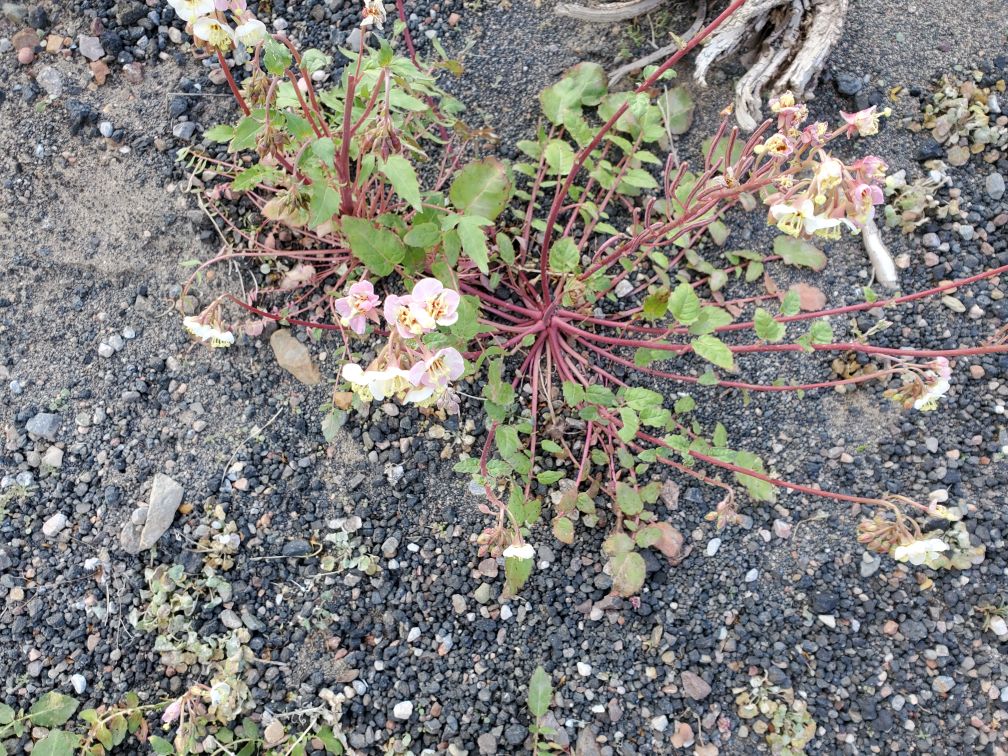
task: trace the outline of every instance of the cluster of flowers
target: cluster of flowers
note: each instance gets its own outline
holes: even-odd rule
[[[449,347],[431,351],[420,338],[442,326],[450,326],[458,321],[459,292],[444,287],[438,279],[428,278],[418,282],[408,296],[388,295],[381,311],[390,329],[389,340],[376,359],[365,369],[355,363],[346,363],[342,369],[342,377],[348,381],[353,392],[364,401],[394,398],[404,402],[427,406],[449,398],[450,384],[464,373],[465,367],[462,356],[456,349]],[[333,302],[343,324],[357,334],[364,334],[368,321],[379,322],[380,299],[369,281],[359,281],[350,287],[346,296]]]
[[[874,106],[852,114],[842,113],[845,125],[832,132],[824,121],[804,125],[809,112],[804,104],[797,103],[789,91],[769,101],[778,119],[778,131],[756,148],[756,152],[780,161],[781,171],[775,182],[777,190],[764,199],[769,208],[768,223],[790,236],[838,238],[844,225],[856,233],[875,216],[875,206],[884,202],[882,185],[888,165],[878,157],[868,156],[848,165],[830,155],[823,148],[826,143],[843,134],[867,136],[877,133],[880,117],[888,115],[890,111],[878,111]]]
[[[924,365],[907,365],[904,374],[904,383],[900,388],[886,391],[885,396],[902,405],[906,409],[912,408],[923,412],[935,410],[940,397],[947,393],[950,387],[951,369],[947,358],[939,357]]]
[[[933,537],[931,538],[918,539],[896,546],[892,551],[892,556],[896,561],[909,563],[916,566],[924,565],[935,568],[941,567],[941,552],[949,550],[949,545],[940,538]]]
[[[246,0],[168,0],[169,4],[180,18],[190,24],[194,38],[208,47],[225,52],[236,46],[253,48],[265,40],[268,34],[265,24],[256,18],[247,7]],[[227,15],[230,11],[233,27],[229,25]]]
[[[183,319],[183,326],[194,336],[203,342],[208,342],[213,348],[224,348],[233,345],[235,341],[234,333],[224,330],[218,325],[204,322],[202,317],[194,316],[188,316]]]

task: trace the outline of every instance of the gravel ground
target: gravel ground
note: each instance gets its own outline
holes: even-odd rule
[[[733,442],[762,453],[774,473],[857,494],[895,492],[920,496],[938,488],[976,507],[966,526],[988,548],[984,564],[964,573],[942,573],[923,591],[917,571],[866,558],[853,539],[858,514],[805,496],[785,495],[777,505],[747,508],[744,525],[719,533],[701,519],[716,497],[684,480],[678,508],[664,513],[686,536],[691,553],[675,568],[648,555],[649,581],[638,602],[612,600],[595,537],[567,548],[536,532],[539,566],[521,597],[502,600],[502,567],[477,557],[471,538],[483,525],[453,465],[481,428],[420,416],[413,408],[375,407],[368,422],[352,421],[327,445],[318,428],[329,385],[305,386],[277,367],[265,338],[211,353],[192,345],[171,308],[186,261],[212,252],[213,232],[184,188],[172,154],[230,111],[226,96],[176,43],[178,23],[140,4],[95,0],[69,10],[51,2],[18,23],[0,24],[0,255],[0,420],[6,433],[0,475],[0,698],[15,706],[53,688],[69,692],[83,675],[85,700],[110,703],[132,688],[153,699],[185,688],[186,674],[163,667],[151,639],[128,622],[131,609],[142,609],[143,567],[178,562],[197,572],[207,512],[220,505],[241,534],[229,603],[200,612],[193,622],[204,636],[219,634],[237,616],[259,661],[245,673],[259,712],[313,701],[322,686],[346,691],[344,731],[361,752],[379,752],[389,739],[410,732],[417,750],[515,754],[526,739],[525,685],[535,664],[544,663],[558,692],[553,708],[561,731],[583,753],[667,753],[678,721],[727,754],[766,748],[737,715],[733,690],[757,675],[805,700],[818,727],[811,753],[996,751],[1008,710],[1008,666],[976,607],[1005,602],[1005,442],[1008,357],[961,360],[944,410],[927,415],[899,413],[874,387],[807,401],[707,393],[703,422],[725,419]],[[527,98],[583,56],[610,61],[619,35],[560,24],[545,9],[472,8],[439,2],[414,8],[418,40],[434,31],[462,55],[469,71],[457,89],[509,145],[535,116]],[[1008,74],[995,52],[1005,39],[1005,8],[990,0],[980,9],[922,0],[904,17],[879,2],[858,3],[814,105],[824,114],[881,98],[895,85],[927,89],[929,77],[957,65],[995,64],[995,78]],[[929,224],[913,239],[887,232],[894,254],[908,253],[912,264],[899,275],[905,292],[1008,262],[1008,205],[984,189],[988,173],[1008,174],[1008,162],[974,162],[951,172],[968,216],[958,224]],[[875,343],[947,347],[981,341],[1008,317],[1003,278],[956,292],[965,314],[931,301],[885,313],[894,323]],[[121,547],[122,527],[147,500],[158,472],[183,487],[181,512],[153,550],[134,557]],[[355,12],[350,4],[273,2],[273,13],[295,36],[328,49],[344,43]],[[822,289],[831,305],[854,300],[849,271],[868,274],[858,245],[841,242],[818,277],[775,270],[781,285],[804,279]],[[6,43],[28,23],[74,42],[23,66]],[[910,171],[927,140],[898,128],[894,120],[869,148]],[[682,153],[694,147],[728,96],[732,69],[699,99],[700,113]],[[343,556],[337,534],[346,532],[351,554],[374,554],[381,571],[325,570],[325,555]],[[750,377],[829,375],[824,363],[780,361],[756,367]],[[79,34],[98,37],[110,73],[100,88],[82,52]],[[731,243],[760,244],[769,237],[740,218]],[[326,377],[336,371],[325,341],[312,350]],[[912,96],[896,102],[897,114],[913,112]]]

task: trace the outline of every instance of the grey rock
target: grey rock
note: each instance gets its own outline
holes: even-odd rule
[[[511,746],[515,747],[520,746],[524,743],[528,732],[525,726],[518,724],[512,724],[505,727],[504,734],[505,741]]]
[[[62,467],[64,455],[64,451],[56,446],[51,446],[41,458],[41,464],[46,467],[58,469]]]
[[[346,45],[352,50],[356,52],[360,50],[361,38],[361,33],[359,28],[354,28],[347,37]]]
[[[185,121],[175,125],[172,130],[173,136],[184,141],[188,141],[192,139],[195,132],[196,124],[191,121]]]
[[[241,617],[232,610],[226,609],[221,612],[220,617],[221,623],[229,629],[236,630],[242,627],[243,623]]]
[[[488,756],[492,756],[498,752],[497,739],[492,733],[484,733],[477,738],[477,745],[479,749],[479,753]]]
[[[999,200],[1005,195],[1006,186],[1004,177],[999,173],[992,173],[987,176],[985,183],[985,187],[988,194],[993,200]]]
[[[387,559],[392,559],[396,555],[399,543],[399,539],[393,536],[391,536],[382,543],[381,549],[383,556]]]
[[[712,538],[708,543],[705,550],[705,554],[708,556],[714,556],[720,548],[721,542],[721,538]]]
[[[863,86],[863,82],[862,78],[850,72],[842,71],[836,73],[834,78],[837,90],[840,93],[847,96],[853,96],[858,94],[861,90]]]
[[[97,350],[100,357],[105,358],[110,358],[115,352],[114,348],[110,345],[102,341]]]
[[[36,83],[48,94],[50,98],[59,98],[63,92],[64,83],[62,74],[52,66],[47,65],[40,68],[36,76]]]
[[[935,678],[932,682],[932,689],[937,693],[942,694],[946,694],[954,688],[955,682],[953,678],[947,675],[943,675]]]
[[[154,477],[149,498],[147,516],[143,525],[138,527],[132,520],[126,523],[121,534],[120,543],[128,553],[136,554],[154,546],[171,525],[178,508],[182,500],[183,490],[182,486],[165,474],[159,473]]]
[[[57,432],[61,426],[62,420],[60,414],[39,412],[27,422],[26,427],[27,431],[32,434],[43,438],[49,441],[55,441]]]
[[[102,46],[98,37],[81,34],[78,38],[78,50],[83,56],[92,61],[100,60],[106,54]]]
[[[297,539],[288,542],[284,545],[281,552],[284,557],[298,557],[308,555],[311,551],[311,545],[305,540],[301,539]]]
[[[48,538],[52,538],[65,528],[67,524],[67,517],[61,512],[57,512],[45,521],[42,527],[43,534]]]

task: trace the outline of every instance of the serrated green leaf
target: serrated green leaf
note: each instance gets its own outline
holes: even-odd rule
[[[486,234],[482,226],[488,222],[484,219],[476,216],[466,215],[461,218],[456,229],[464,252],[477,266],[480,271],[486,275],[489,271],[489,255],[486,240]]]
[[[593,106],[598,104],[607,91],[607,79],[604,69],[598,63],[582,62],[569,69],[559,81],[543,90],[539,96],[544,114],[553,124],[560,125],[564,124],[569,116],[579,114],[583,105]]]
[[[388,276],[404,258],[406,249],[399,237],[390,231],[378,228],[370,221],[362,218],[344,217],[341,221],[342,230],[346,236],[352,252],[371,272],[380,277]]]
[[[33,756],[73,756],[80,743],[80,737],[73,733],[57,729],[51,731],[41,740],[35,744],[32,752]]]
[[[497,159],[490,157],[466,165],[456,176],[449,191],[451,201],[455,207],[464,213],[477,216],[492,221],[502,212],[511,194],[512,184],[506,166]]]
[[[404,237],[404,242],[408,245],[426,250],[431,248],[440,242],[442,236],[442,232],[439,226],[435,223],[428,222],[415,225]]]
[[[629,597],[637,594],[643,586],[646,575],[646,564],[641,554],[635,551],[630,551],[613,555],[610,559],[610,570],[613,583],[613,591],[620,596]]]
[[[389,181],[396,193],[412,207],[419,212],[422,208],[422,202],[418,179],[413,165],[401,155],[393,154],[383,161],[379,161],[379,170]]]
[[[572,521],[566,517],[557,517],[552,522],[552,532],[557,539],[563,543],[568,544],[572,544],[574,540],[574,526]]]
[[[154,735],[150,735],[148,739],[148,744],[154,752],[160,756],[171,756],[175,754],[175,750],[171,743],[160,736]]]
[[[268,73],[274,76],[283,76],[288,68],[292,65],[293,60],[289,49],[283,44],[271,38],[267,37],[263,44],[263,62]]]
[[[701,316],[701,306],[699,298],[690,284],[682,282],[672,292],[669,299],[668,308],[675,319],[682,325],[689,325],[693,323]]]
[[[630,443],[635,438],[640,426],[639,417],[636,411],[629,407],[624,407],[619,410],[622,425],[616,433],[624,443]]]
[[[551,139],[544,148],[543,155],[551,173],[565,177],[573,167],[575,156],[574,150],[569,143],[561,139]]]
[[[754,315],[754,329],[758,337],[769,342],[777,342],[783,339],[786,331],[785,325],[776,321],[770,313],[762,308],[757,308]]]
[[[540,471],[536,476],[537,481],[541,484],[546,485],[550,485],[557,482],[565,477],[564,471],[554,470]]]
[[[774,253],[780,256],[785,263],[797,266],[810,268],[820,272],[828,263],[825,254],[808,241],[789,236],[783,235],[774,238]]]
[[[679,398],[675,403],[674,410],[677,414],[683,414],[692,411],[696,405],[695,401],[692,397],[687,395]]]
[[[643,502],[639,493],[632,486],[619,481],[616,485],[616,502],[623,514],[629,517],[633,517],[639,514],[643,509]]]
[[[516,593],[524,586],[528,579],[534,566],[534,559],[521,559],[513,557],[507,557],[505,560],[505,577],[506,583],[512,593]]]
[[[714,332],[716,329],[729,324],[733,321],[733,316],[726,310],[722,308],[713,306],[705,306],[700,309],[700,314],[696,321],[689,328],[689,332],[693,335],[701,335]]]
[[[50,691],[41,697],[29,710],[28,715],[33,725],[46,728],[58,727],[66,723],[79,706],[78,701],[72,697],[55,691]]]
[[[710,334],[706,334],[696,338],[692,342],[693,351],[702,358],[723,369],[731,371],[735,369],[734,357],[728,346],[718,338]]]
[[[561,237],[552,243],[549,253],[549,267],[554,273],[563,274],[571,273],[577,270],[580,261],[577,246],[573,239],[566,237]]]
[[[231,126],[223,124],[219,124],[206,130],[203,135],[207,139],[213,142],[220,143],[229,142],[234,136],[235,129]]]
[[[688,131],[692,123],[695,105],[689,92],[684,86],[676,86],[666,91],[664,95],[658,98],[658,104],[669,132],[674,135],[681,135]]]
[[[791,289],[785,295],[781,303],[781,314],[786,317],[792,316],[798,313],[800,309],[800,295],[796,290]]]
[[[338,190],[323,182],[317,182],[310,187],[309,227],[315,228],[332,220],[335,215],[339,212],[341,200]],[[360,220],[358,219],[344,219],[348,220]],[[356,255],[360,260],[360,255]]]

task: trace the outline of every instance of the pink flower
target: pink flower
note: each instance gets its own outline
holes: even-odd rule
[[[349,326],[351,330],[358,334],[363,334],[366,328],[367,319],[377,322],[377,307],[381,299],[375,293],[371,282],[365,280],[354,283],[349,289],[347,296],[334,301],[333,306],[341,317],[341,323],[345,326]]]
[[[850,189],[850,199],[853,206],[853,212],[851,216],[860,226],[875,216],[874,205],[884,203],[884,198],[882,190],[878,185],[861,183]]]
[[[409,370],[409,381],[418,387],[407,395],[406,400],[418,403],[422,402],[433,396],[442,394],[453,381],[459,378],[464,373],[465,367],[464,361],[460,353],[456,349],[448,347],[440,350],[432,356],[417,363]]]
[[[880,157],[869,155],[858,160],[850,166],[851,172],[861,180],[866,183],[883,179],[889,166]]]
[[[433,278],[426,278],[418,282],[414,287],[411,295],[415,305],[420,307],[433,323],[443,326],[449,326],[458,321],[457,309],[460,302],[460,295],[454,290],[445,288],[441,282]],[[417,315],[421,320],[426,321],[422,314]],[[433,330],[433,325],[428,326]]]
[[[421,322],[417,315],[425,312],[423,307],[417,304],[411,296],[403,296],[391,295],[386,298],[384,306],[384,316],[389,325],[396,328],[401,337],[408,339],[420,336],[433,330],[435,325],[428,316],[424,320],[430,322]]]
[[[931,361],[930,366],[936,373],[939,378],[946,381],[950,380],[951,374],[951,368],[948,359],[944,357],[938,357]]]
[[[888,108],[882,111],[877,111],[876,106],[872,106],[868,108],[854,113],[848,113],[841,111],[841,115],[847,124],[846,132],[848,136],[853,136],[854,133],[858,133],[861,137],[877,134],[879,129],[879,121],[882,116],[888,116],[892,111]]]
[[[166,724],[171,724],[178,719],[181,713],[183,699],[181,697],[171,703],[162,714],[161,721]]]

